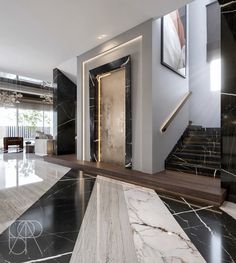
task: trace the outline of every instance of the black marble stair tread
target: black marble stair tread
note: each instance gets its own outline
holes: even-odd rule
[[[218,128],[214,127],[216,128],[211,128],[207,127],[205,128],[201,126],[197,125],[189,125],[188,127],[188,131],[199,131],[210,132],[208,131],[216,132],[220,132],[221,130],[221,128]]]
[[[220,143],[220,139],[222,138],[218,137],[213,137],[207,136],[209,137],[203,136],[189,136],[185,138],[184,141],[197,141],[205,143],[204,142]]]
[[[166,169],[169,169],[175,171],[180,171],[188,173],[195,173],[200,174],[204,176],[215,177],[220,177],[221,159],[221,138],[220,140],[221,128],[204,128],[198,125],[189,125],[187,129],[172,151],[167,158],[165,164]]]
[[[203,176],[209,178],[215,178],[219,179],[220,177],[220,170],[215,170],[207,168],[203,167],[205,168],[194,166],[184,166],[180,167],[177,163],[177,165],[172,164],[168,164],[167,166],[166,164],[166,169],[169,170],[179,172],[187,173],[191,174],[195,174],[197,176]]]
[[[186,148],[177,148],[175,152],[176,154],[176,152],[180,153],[184,153],[188,154],[187,153],[193,154],[197,153],[196,154],[206,155],[204,154],[210,155],[217,156],[221,157],[221,153],[220,150],[216,151],[203,149],[193,149],[189,148],[191,149],[184,147]]]
[[[220,134],[221,132],[221,130],[219,129],[203,129],[199,130],[188,130],[189,133],[198,134],[204,133],[205,134]]]
[[[188,128],[189,131],[202,131],[203,129],[203,127],[201,126],[193,125],[189,125]]]
[[[181,170],[183,167],[190,168],[203,169],[207,171],[209,171],[209,172],[211,175],[213,170],[213,172],[217,170],[220,171],[220,168],[218,167],[213,167],[202,165],[187,163],[181,163],[176,161],[172,161],[167,163],[166,162],[166,167],[177,167]]]
[[[218,147],[220,146],[220,142],[207,141],[197,140],[186,138],[183,140],[183,144],[197,145],[208,146],[218,146]]]
[[[221,147],[219,146],[214,146],[204,145],[206,146],[202,145],[192,145],[188,144],[190,145],[182,145],[182,147],[178,146],[180,147],[176,147],[179,149],[181,148],[185,150],[185,149],[190,150],[197,150],[210,151],[214,151],[221,152]]]
[[[173,153],[173,155],[169,157],[166,161],[169,163],[169,162],[173,162],[181,164],[186,164],[197,165],[201,165],[209,167],[213,167],[211,168],[216,169],[220,168],[220,162],[216,162],[212,161],[203,162],[202,160],[192,159],[183,159],[177,156],[176,157]]]
[[[218,137],[219,137],[221,133],[220,132],[206,131],[188,131],[188,136],[201,136],[199,137],[203,136]]]
[[[215,155],[208,153],[198,154],[200,153],[189,153],[178,151],[177,151],[172,154],[176,156],[177,156],[186,160],[195,160],[208,161],[219,162],[221,161],[221,157],[220,154],[216,155]]]

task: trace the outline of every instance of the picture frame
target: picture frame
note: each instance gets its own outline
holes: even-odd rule
[[[186,79],[187,61],[188,35],[187,32],[187,6],[184,6],[162,17],[161,22],[161,64],[168,68],[182,77]]]

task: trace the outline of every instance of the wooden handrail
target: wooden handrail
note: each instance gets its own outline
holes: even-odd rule
[[[190,96],[191,96],[192,92],[190,91],[191,92],[187,92],[184,96],[180,102],[177,106],[175,110],[170,115],[168,118],[163,124],[160,129],[160,130],[163,134],[168,128],[175,117],[182,108]]]

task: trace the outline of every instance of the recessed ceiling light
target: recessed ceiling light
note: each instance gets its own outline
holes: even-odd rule
[[[108,36],[105,34],[101,34],[103,35],[100,35],[96,38],[100,40],[105,38],[106,37]]]

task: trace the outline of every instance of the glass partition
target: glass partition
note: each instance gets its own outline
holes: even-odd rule
[[[14,105],[16,107],[0,107],[1,116],[0,121],[0,149],[4,148],[3,147],[3,137],[24,137],[24,142],[29,141],[34,142],[36,135],[36,131],[40,131],[46,134],[53,134],[53,111],[51,105],[33,104],[22,103]]]

